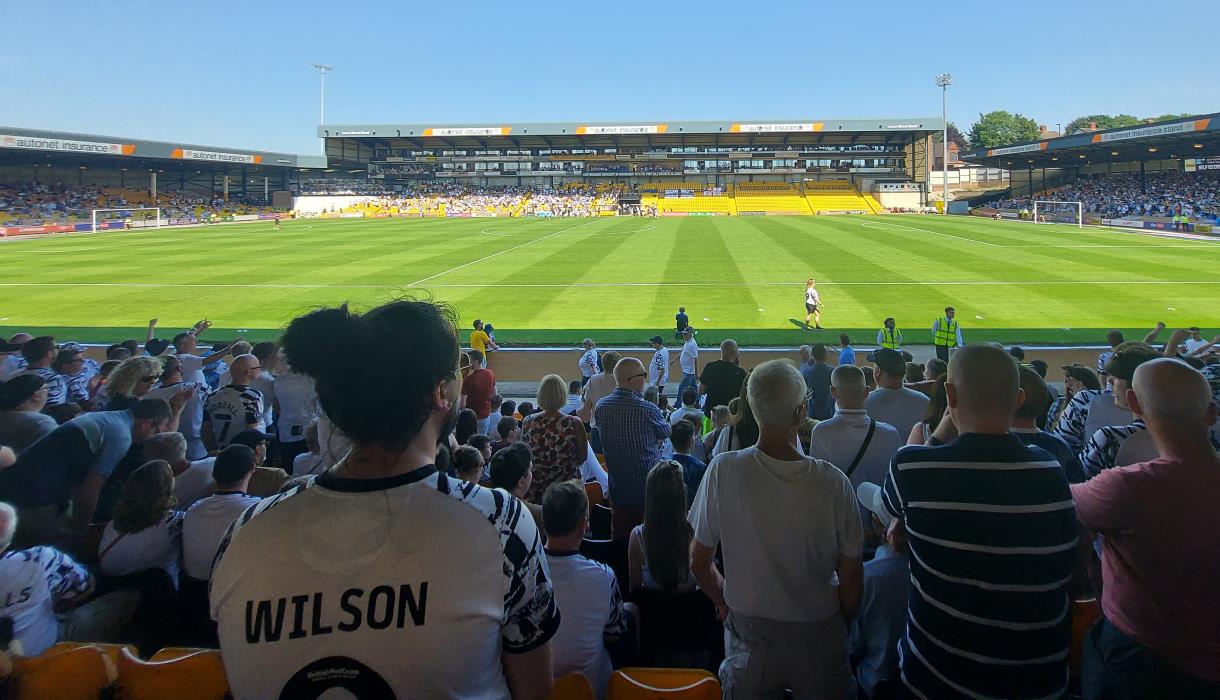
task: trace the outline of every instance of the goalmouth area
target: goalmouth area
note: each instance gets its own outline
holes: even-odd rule
[[[730,336],[745,346],[791,347],[816,341],[836,346],[843,331],[860,347],[870,347],[885,316],[894,316],[909,345],[930,343],[929,326],[947,305],[955,306],[967,341],[1033,344],[1096,344],[1114,327],[1137,339],[1155,324],[1220,328],[1219,242],[1158,237],[1129,232],[960,217],[891,215],[875,216],[538,219],[312,219],[285,221],[280,231],[267,222],[196,228],[114,232],[0,241],[1,336],[23,331],[50,333],[61,339],[101,343],[143,337],[149,318],[157,317],[161,329],[184,328],[205,317],[215,322],[209,337],[275,338],[290,319],[317,306],[347,302],[362,308],[405,295],[430,295],[453,305],[460,318],[463,343],[473,318],[494,324],[498,341],[508,345],[573,347],[588,335],[605,347],[641,347],[652,334],[672,339],[673,315],[685,305],[704,349]],[[825,305],[822,332],[802,330],[804,281],[814,276]]]

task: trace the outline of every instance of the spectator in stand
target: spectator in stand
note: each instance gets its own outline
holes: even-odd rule
[[[497,439],[492,441],[491,448],[493,454],[506,447],[520,440],[520,434],[519,421],[512,416],[504,416],[502,415],[497,424],[496,433]]]
[[[649,340],[654,353],[648,365],[648,386],[656,387],[659,397],[663,395],[669,379],[670,366],[672,362],[669,355],[669,349],[665,347],[663,337],[656,335]]]
[[[706,364],[699,378],[698,393],[705,398],[703,403],[705,414],[710,416],[714,406],[727,405],[729,401],[739,395],[746,378],[746,371],[739,366],[740,359],[738,345],[735,340],[727,339],[720,344],[721,356],[719,360],[715,360]]]
[[[704,416],[703,411],[696,406],[698,399],[698,394],[695,387],[688,387],[680,393],[681,407],[671,413],[669,419],[671,426],[689,416],[694,416],[700,425]]]
[[[469,437],[479,433],[479,422],[474,411],[470,409],[462,409],[459,413],[457,421],[455,425],[454,436],[459,445],[464,444]]]
[[[67,422],[78,416],[83,412],[80,406],[74,403],[64,403],[53,406],[49,406],[44,409],[45,415],[50,416],[59,426]]]
[[[21,373],[0,384],[0,444],[10,447],[17,454],[56,428],[57,424],[53,418],[41,413],[46,403],[48,392],[46,382],[41,376],[31,373]]]
[[[1067,658],[1071,636],[1069,591],[1074,569],[1073,554],[1077,543],[1074,507],[1062,469],[1046,451],[1025,445],[1010,432],[1012,417],[1021,400],[1018,365],[1003,349],[983,344],[959,348],[951,357],[946,387],[948,414],[961,436],[945,445],[904,448],[894,459],[884,485],[885,507],[895,519],[890,532],[906,534],[911,552],[912,594],[907,627],[901,645],[901,678],[911,696],[931,698],[974,696],[1017,698],[1061,697],[1067,694]]]
[[[568,393],[567,400],[564,406],[560,411],[566,415],[571,415],[576,416],[583,404],[583,395],[582,397],[583,386],[581,382],[577,380],[568,381]]]
[[[83,533],[91,520],[103,485],[133,444],[142,442],[153,435],[170,429],[174,410],[169,402],[159,399],[143,399],[130,409],[84,414],[58,427],[25,449],[15,465],[0,472],[0,498],[17,507],[25,519],[28,531],[18,532],[20,540],[34,544],[60,540],[64,537],[65,516],[60,504],[72,501],[72,526],[76,533]]]
[[[688,491],[685,465],[676,461],[664,461],[657,464],[649,473],[646,483],[646,503],[644,523],[632,529],[628,549],[628,564],[630,588],[634,591],[641,588],[669,593],[692,591],[696,584],[690,569],[690,547],[693,531],[687,519],[689,505],[696,492]]]
[[[1080,455],[1080,461],[1086,478],[1091,478],[1114,466],[1120,449],[1128,439],[1147,430],[1144,420],[1132,412],[1127,400],[1131,381],[1139,365],[1157,358],[1157,355],[1128,351],[1116,351],[1107,366],[1107,376],[1113,389],[1112,399],[1115,406],[1130,415],[1129,423],[1102,425],[1092,432]]]
[[[174,355],[164,355],[159,358],[162,365],[160,383],[145,394],[150,397],[168,400],[184,389],[192,391],[185,402],[179,424],[179,431],[186,440],[186,458],[190,460],[199,460],[207,457],[207,451],[202,438],[202,430],[206,385],[184,382],[180,359]]]
[[[529,447],[523,443],[516,442],[494,453],[489,466],[489,474],[492,488],[501,489],[522,500],[532,516],[540,532],[545,532],[543,525],[543,511],[541,505],[523,500],[533,484],[532,456]]]
[[[179,564],[182,555],[182,512],[176,509],[174,498],[174,477],[168,463],[158,460],[146,463],[131,474],[124,485],[122,494],[114,509],[113,519],[105,526],[98,547],[98,560],[100,569],[106,576],[124,576],[151,569],[161,569],[167,574],[171,583],[177,587]]]
[[[20,654],[29,657],[39,656],[57,642],[59,633],[56,610],[88,599],[94,588],[94,580],[89,571],[66,554],[50,546],[38,546],[25,549],[11,549],[19,523],[17,511],[8,503],[0,503],[0,599],[6,601],[4,615],[11,620],[13,640]]]
[[[839,365],[832,374],[832,389],[836,404],[836,413],[832,418],[818,423],[812,430],[808,455],[812,458],[834,464],[848,477],[854,489],[865,483],[880,485],[884,481],[890,461],[904,444],[904,440],[893,426],[870,414],[865,408],[870,393],[866,387],[862,370],[854,365]],[[861,511],[862,522],[868,522],[868,511]]]
[[[27,363],[22,352],[22,347],[34,337],[27,333],[16,333],[5,343],[0,343],[0,353],[5,357],[0,364],[0,381],[6,381],[19,371],[25,368]]]
[[[812,347],[809,345],[801,345],[798,349],[798,361],[797,366],[803,375],[812,361]]]
[[[886,542],[886,533],[893,519],[885,507],[881,486],[866,481],[856,488],[859,504],[868,517],[866,529],[881,543],[872,558],[863,564],[863,591],[859,614],[851,626],[850,653],[857,683],[862,696],[871,700],[895,697],[897,687],[900,683],[898,649],[906,625],[910,583],[908,555],[905,538],[897,532],[891,544]]]
[[[857,613],[862,593],[862,534],[855,494],[846,476],[832,465],[804,456],[797,447],[796,431],[804,420],[807,400],[802,374],[785,361],[774,360],[755,367],[747,382],[748,397],[760,423],[757,444],[713,459],[688,516],[694,531],[690,569],[725,623],[725,658],[720,675],[726,697],[780,696],[788,688],[795,697],[847,698],[852,679],[847,654],[847,626]],[[712,561],[720,546],[726,576],[722,577]]]
[[[585,558],[579,551],[587,527],[589,503],[582,485],[577,480],[552,483],[544,493],[543,506],[548,538],[546,554],[554,589],[555,601],[562,612],[562,618],[554,638],[553,672],[556,677],[576,672],[585,674],[599,698],[605,696],[612,670],[610,655],[605,645],[616,641],[628,630],[628,617],[614,573],[607,565]]]
[[[255,451],[244,445],[235,444],[225,448],[215,459],[212,469],[212,476],[215,482],[215,492],[193,503],[186,511],[182,528],[183,567],[185,575],[197,581],[207,581],[211,578],[213,562],[226,532],[242,513],[258,503],[260,499],[248,494],[249,483],[255,471],[256,461]]]
[[[826,362],[828,355],[828,351],[825,345],[817,342],[811,349],[811,362],[801,370],[804,379],[811,393],[807,410],[809,417],[818,420],[826,420],[834,415],[834,401],[831,391],[831,374],[833,370]]]
[[[260,375],[263,366],[252,353],[236,356],[230,368],[231,382],[208,397],[205,403],[203,437],[210,450],[221,449],[228,446],[234,435],[243,430],[265,431],[263,394],[252,384]]]
[[[585,338],[582,344],[583,351],[578,362],[578,368],[582,376],[581,385],[587,384],[590,379],[598,373],[598,355],[594,341],[590,338]]]
[[[1063,365],[1065,391],[1058,403],[1049,413],[1048,425],[1053,427],[1057,425],[1061,416],[1076,395],[1083,390],[1101,392],[1101,382],[1098,376],[1092,369],[1079,364]]]
[[[107,386],[107,399],[101,410],[114,411],[129,409],[147,395],[163,379],[163,366],[160,360],[146,356],[137,356],[125,360],[111,373]]]
[[[840,350],[838,362],[839,366],[855,364],[855,352],[851,345],[850,338],[847,333],[841,333],[839,337],[840,346]]]
[[[895,428],[901,436],[908,436],[913,428],[925,416],[930,400],[927,395],[904,386],[907,363],[900,352],[894,350],[882,348],[873,353],[872,359],[874,363],[877,389],[869,393],[864,406],[870,416]]]
[[[473,409],[478,421],[477,433],[490,434],[493,420],[499,419],[492,411],[492,400],[496,393],[496,378],[494,372],[484,366],[485,357],[482,351],[475,349],[467,352],[466,356],[470,369],[469,373],[463,378],[461,390],[463,408]]]
[[[459,479],[474,484],[480,484],[485,478],[484,469],[485,459],[481,449],[468,444],[459,446],[454,452],[453,459],[453,467],[455,476]]]
[[[187,442],[180,433],[166,432],[152,436],[143,443],[143,456],[148,462],[165,461],[170,467],[174,478],[173,493],[176,505],[184,510],[196,501],[208,495],[215,487],[212,475],[214,458],[207,458],[194,462],[187,459]]]
[[[294,458],[292,465],[291,474],[295,477],[316,475],[325,470],[319,435],[319,421],[315,419],[310,421],[305,430],[305,441],[308,449]]]
[[[237,341],[223,344],[204,356],[197,355],[198,343],[198,336],[209,328],[211,323],[205,319],[196,324],[191,330],[175,335],[173,339],[175,354],[181,363],[184,380],[200,385],[204,385],[208,383],[204,374],[205,368],[212,368],[223,374],[224,369],[219,367],[218,363],[223,364],[223,359]]]
[[[50,336],[40,336],[30,340],[23,345],[21,351],[27,366],[22,370],[40,376],[46,383],[48,394],[47,405],[56,405],[67,401],[67,386],[63,377],[54,370],[51,366],[56,356],[56,348],[54,338]]]
[[[266,466],[267,456],[271,439],[269,435],[253,430],[244,430],[233,436],[230,444],[243,445],[250,448],[255,454],[255,469],[250,481],[248,490],[251,495],[262,498],[278,494],[290,479],[285,469]]]
[[[671,440],[673,451],[672,461],[677,462],[682,468],[682,475],[689,505],[700,485],[707,468],[705,462],[691,455],[697,433],[697,429],[694,422],[690,420],[681,420],[671,426]]]
[[[539,385],[537,399],[541,412],[526,416],[521,427],[521,440],[529,447],[533,460],[533,483],[524,498],[532,503],[540,503],[544,492],[551,484],[580,478],[580,466],[585,460],[588,447],[587,435],[580,419],[561,412],[566,400],[566,388],[562,378],[554,373],[544,376]]]
[[[65,402],[70,402],[85,406],[89,403],[88,378],[84,373],[85,358],[82,347],[76,344],[65,344],[58,352],[52,365],[52,369],[58,374],[64,383],[66,394]]]
[[[1062,468],[1069,483],[1078,483],[1087,479],[1078,457],[1062,439],[1037,427],[1037,420],[1044,412],[1043,407],[1049,402],[1050,396],[1046,382],[1032,368],[1021,366],[1019,370],[1020,387],[1023,393],[1023,400],[1014,413],[1010,432],[1027,445],[1038,447],[1052,455]]]
[[[594,413],[594,408],[599,401],[612,393],[616,386],[614,378],[614,369],[622,356],[616,351],[608,351],[602,354],[601,363],[602,371],[590,378],[583,390],[583,402],[579,416],[590,425],[590,440],[596,452],[600,453],[600,434]]]
[[[305,664],[319,677],[339,677],[355,672],[377,684],[372,693],[401,697],[496,695],[546,698],[552,684],[550,641],[560,623],[539,534],[532,518],[523,517],[523,503],[503,492],[461,483],[437,472],[432,465],[440,439],[450,433],[459,403],[459,349],[451,312],[430,302],[395,301],[356,316],[344,308],[320,309],[291,322],[282,340],[287,359],[294,368],[314,378],[323,411],[353,444],[351,452],[331,470],[260,504],[236,522],[218,553],[211,584],[211,604],[235,697],[269,697],[293,693],[309,680],[293,676]],[[301,594],[303,582],[330,605],[355,588],[385,600],[386,609],[403,607],[402,625],[363,625],[339,635],[309,634],[290,645],[262,643],[272,631],[264,626],[253,636],[246,629],[246,601],[277,601]],[[346,338],[365,338],[366,362],[352,364]],[[423,608],[423,581],[434,591],[454,592],[439,599],[429,597],[426,619]],[[372,599],[350,600],[360,608]]]
[[[727,429],[720,432],[716,442],[713,446],[711,454],[713,458],[725,452],[744,449],[758,441],[759,427],[754,417],[748,397],[747,384],[743,384],[740,396],[731,403],[731,415]]]
[[[687,389],[697,389],[698,383],[697,377],[698,371],[699,348],[694,339],[694,331],[688,327],[681,333],[684,342],[679,355],[679,361],[682,377],[678,390],[679,396]]]
[[[710,418],[712,425],[712,429],[702,437],[704,449],[703,453],[709,463],[713,453],[714,447],[721,433],[729,427],[732,415],[729,406],[725,405],[720,405],[713,408],[711,414]]]
[[[942,373],[935,380],[927,410],[922,420],[913,427],[907,441],[907,445],[920,445],[931,444],[935,432],[939,430],[955,438],[957,429],[952,425],[952,421],[946,418],[947,406],[947,400],[945,388],[946,375]]]
[[[1161,355],[1149,345],[1139,342],[1128,342],[1117,346],[1109,358],[1106,367],[1107,382],[1106,391],[1081,390],[1077,392],[1064,410],[1053,432],[1066,441],[1074,450],[1083,451],[1087,445],[1086,441],[1103,426],[1130,424],[1133,419],[1130,410],[1116,402],[1115,395],[1126,390],[1135,367],[1145,361]],[[1115,376],[1116,372],[1123,376]]]
[[[670,436],[671,430],[660,408],[644,399],[642,394],[648,373],[638,359],[628,357],[620,360],[613,369],[617,388],[611,394],[598,402],[594,410],[594,416],[599,426],[603,451],[606,461],[612,506],[612,536],[616,539],[628,536],[632,528],[643,522],[644,484],[648,471],[661,459],[661,443]]]
[[[280,457],[280,465],[294,475],[296,457],[311,452],[307,437],[308,426],[315,422],[320,415],[316,393],[312,379],[285,366],[285,371],[275,377],[275,399],[277,407],[276,428]]]
[[[1166,358],[1146,362],[1136,370],[1128,399],[1143,418],[1161,456],[1152,461],[1111,469],[1071,489],[1082,525],[1102,535],[1103,616],[1086,637],[1082,686],[1084,698],[1123,697],[1203,698],[1220,697],[1220,651],[1215,630],[1220,629],[1220,610],[1214,603],[1214,592],[1220,583],[1220,548],[1213,537],[1202,537],[1220,487],[1220,461],[1208,435],[1218,415],[1208,382],[1199,372],[1179,361]]]
[[[1117,347],[1125,343],[1125,338],[1123,332],[1119,330],[1111,330],[1106,334],[1106,339],[1111,349],[1103,352],[1099,354],[1096,367],[1099,375],[1104,379],[1106,365]]]
[[[264,341],[256,344],[252,347],[251,354],[257,358],[260,368],[259,374],[250,381],[251,386],[261,392],[263,399],[263,409],[262,422],[266,429],[270,430],[275,424],[275,408],[277,401],[275,390],[275,377],[274,373],[278,368],[278,347],[276,343],[269,341]]]

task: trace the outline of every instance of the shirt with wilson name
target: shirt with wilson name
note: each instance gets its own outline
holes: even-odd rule
[[[210,601],[235,698],[318,697],[332,688],[342,688],[355,697],[427,697],[508,698],[500,654],[526,653],[548,642],[561,624],[536,523],[522,502],[503,491],[457,481],[427,466],[402,475],[374,480],[343,479],[328,472],[266,499],[246,511],[233,525],[217,555],[212,574]]]
[[[1043,449],[1024,445],[1017,436],[968,433],[944,446],[908,446],[895,455],[883,488],[885,506],[893,516],[904,519],[910,550],[911,587],[907,625],[901,645],[901,678],[914,697],[1058,698],[1067,693],[1067,659],[1071,637],[1069,592],[1077,537],[1075,510],[1066,478],[1058,462]]]

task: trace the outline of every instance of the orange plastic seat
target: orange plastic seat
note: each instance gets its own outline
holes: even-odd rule
[[[590,506],[601,505],[604,503],[604,494],[600,483],[596,481],[593,481],[584,483],[584,486]]]
[[[202,652],[208,652],[219,653],[216,649],[193,647],[164,647],[151,656],[149,661],[160,662],[175,659]]]
[[[54,653],[48,653],[38,657],[15,658],[13,671],[14,689],[11,696],[14,700],[44,700],[50,698],[57,700],[95,700],[113,683],[116,676],[114,667],[98,647],[84,645]]]
[[[718,679],[706,670],[697,669],[637,668],[624,668],[614,673],[610,680],[608,700],[716,700],[721,697],[721,689]]]
[[[222,700],[229,692],[229,686],[219,651],[205,650],[162,661],[143,662],[125,649],[121,654],[118,670],[118,695],[125,700],[158,700],[172,697],[176,700]]]
[[[1069,653],[1069,667],[1073,673],[1079,673],[1082,667],[1084,640],[1091,627],[1101,616],[1100,605],[1096,599],[1075,600],[1072,605],[1071,619],[1072,635],[1071,645]]]
[[[68,642],[58,642],[44,652],[43,656],[62,653],[87,646],[98,649],[107,659],[113,668],[117,668],[121,651],[126,648],[134,655],[138,654],[137,648],[133,645],[128,644],[110,643]]]
[[[595,700],[596,696],[589,680],[583,673],[574,672],[556,679],[549,700]]]

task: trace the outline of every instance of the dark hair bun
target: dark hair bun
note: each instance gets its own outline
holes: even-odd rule
[[[294,319],[290,324],[281,341],[285,356],[293,370],[319,378],[341,372],[342,366],[350,361],[348,356],[357,332],[358,318],[349,313],[348,307],[345,303],[341,307],[320,309]]]

